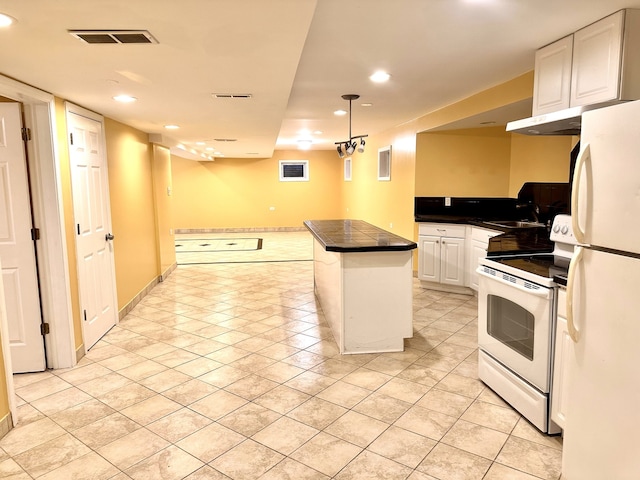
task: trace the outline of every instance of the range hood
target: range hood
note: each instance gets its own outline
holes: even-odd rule
[[[579,106],[510,122],[506,125],[506,130],[510,132],[528,135],[579,135],[581,128],[581,116],[583,112],[598,107],[595,105]]]

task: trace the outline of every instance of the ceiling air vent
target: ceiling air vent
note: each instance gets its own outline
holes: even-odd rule
[[[68,33],[86,43],[93,44],[158,44],[157,40],[146,30],[69,30]]]
[[[252,94],[244,94],[222,93],[213,93],[212,96],[217,99],[248,99],[252,98]]]

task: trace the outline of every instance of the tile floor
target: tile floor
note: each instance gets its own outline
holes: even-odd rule
[[[476,298],[430,291],[414,283],[414,335],[402,353],[341,356],[313,294],[312,262],[306,261],[259,262],[180,266],[111,331],[72,369],[14,376],[21,420],[0,442],[0,478],[23,479],[201,480],[212,479],[288,479],[535,480],[560,478],[561,439],[542,435],[477,379]],[[297,234],[302,240],[310,245],[309,237]]]

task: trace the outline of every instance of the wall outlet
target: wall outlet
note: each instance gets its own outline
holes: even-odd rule
[[[445,205],[446,207],[450,207],[451,205],[451,197],[445,197]]]
[[[170,196],[171,196],[172,192],[172,189],[169,185],[167,188],[167,195]]]
[[[173,237],[173,233],[174,233],[172,228],[170,228],[169,232],[171,237],[172,235]]]
[[[393,223],[390,223],[389,226],[390,229],[394,228],[393,227]]]

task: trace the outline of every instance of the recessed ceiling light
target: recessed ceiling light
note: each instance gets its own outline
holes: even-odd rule
[[[301,139],[297,141],[298,149],[303,150],[308,150],[310,149],[312,144],[312,140],[308,139]]]
[[[119,102],[124,103],[129,103],[137,101],[137,98],[132,96],[126,95],[118,95],[113,97],[113,99]]]
[[[216,150],[212,147],[206,147],[205,150],[208,151],[213,151]]]
[[[314,134],[319,135],[323,134],[323,131],[317,130],[313,132]]]
[[[391,75],[386,72],[382,71],[377,71],[369,77],[371,81],[375,82],[376,83],[381,83],[385,82],[389,80],[390,76]]]
[[[334,110],[334,115],[339,116],[343,116],[347,114],[348,113],[344,110],[336,110],[335,112]]]
[[[177,129],[181,128],[177,125],[169,124],[171,125],[165,125],[163,128],[172,130]]]
[[[15,22],[15,19],[8,15],[0,13],[0,27],[7,27],[11,25]]]
[[[206,143],[202,141],[198,141],[197,140],[196,145],[200,146],[204,146]]]
[[[361,106],[364,107],[371,107],[372,105],[372,103],[362,103]]]

